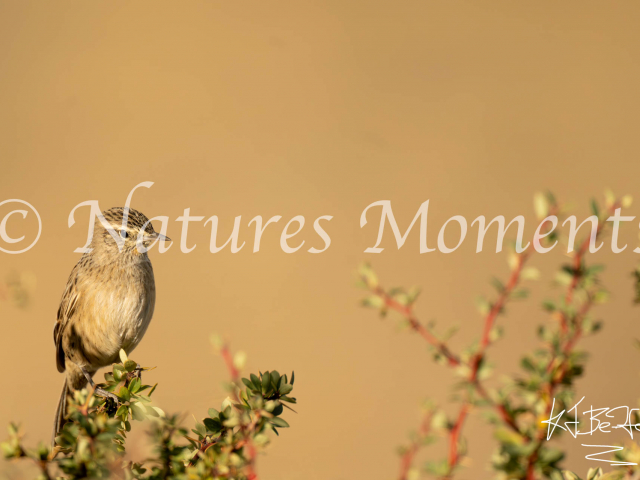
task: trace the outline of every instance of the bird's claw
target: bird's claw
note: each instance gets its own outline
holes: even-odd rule
[[[94,394],[103,398],[112,400],[118,405],[122,402],[120,398],[118,396],[99,387],[98,387],[94,390]]]

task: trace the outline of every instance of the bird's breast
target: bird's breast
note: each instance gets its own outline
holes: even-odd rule
[[[145,333],[153,315],[155,303],[155,284],[153,272],[149,261],[139,265],[126,268],[114,267],[103,275],[104,281],[95,284],[94,288],[85,293],[90,297],[86,299],[92,332],[88,332],[93,339],[95,351],[102,353],[106,365],[118,359],[118,351],[123,348],[128,354],[138,345]]]

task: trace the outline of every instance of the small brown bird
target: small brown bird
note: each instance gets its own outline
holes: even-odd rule
[[[112,229],[111,233],[100,221],[96,222],[90,246],[91,251],[83,255],[70,274],[60,305],[54,330],[57,368],[59,372],[66,372],[66,377],[56,413],[52,443],[55,447],[55,437],[63,426],[68,394],[85,387],[89,383],[95,387],[92,377],[98,369],[110,365],[118,360],[120,348],[129,353],[138,345],[145,333],[153,315],[156,295],[153,270],[146,251],[156,241],[171,241],[168,237],[155,232],[147,217],[134,209],[118,207],[106,211],[101,214]],[[97,388],[96,393],[103,396],[114,395]]]

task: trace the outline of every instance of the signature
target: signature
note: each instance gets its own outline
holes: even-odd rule
[[[640,408],[631,408],[627,406],[595,408],[591,406],[589,410],[585,410],[581,413],[588,417],[584,425],[590,429],[581,431],[578,411],[578,407],[585,398],[584,396],[570,409],[561,411],[555,416],[555,399],[554,397],[549,419],[540,422],[547,425],[547,440],[549,440],[556,428],[567,432],[577,439],[579,435],[592,435],[599,432],[604,433],[610,433],[616,430],[622,429],[628,433],[632,440],[634,431],[640,432],[640,423],[633,423],[634,412],[640,412]],[[605,462],[615,466],[638,465],[637,463],[628,462],[617,460],[610,460],[596,457],[620,451],[625,447],[613,445],[597,445],[581,444],[585,447],[608,449],[584,456],[589,460]],[[569,415],[576,420],[560,421],[565,415]]]

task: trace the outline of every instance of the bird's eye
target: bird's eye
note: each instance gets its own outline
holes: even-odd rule
[[[120,234],[123,239],[126,239],[127,237],[127,232],[126,230],[122,230],[121,229]]]

